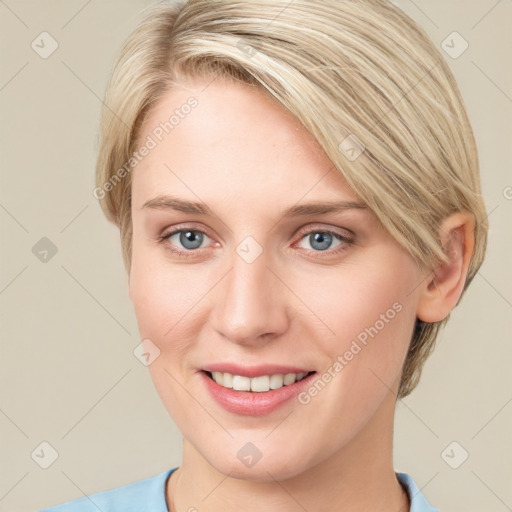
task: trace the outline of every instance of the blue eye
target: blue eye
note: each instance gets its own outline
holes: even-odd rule
[[[348,245],[352,244],[354,242],[350,238],[337,232],[328,230],[323,230],[315,229],[302,234],[301,241],[306,239],[312,248],[312,249],[305,248],[311,252],[325,252],[332,248],[333,242],[338,241],[338,245],[336,245],[332,251],[329,251],[330,254],[336,254],[342,250],[346,249]]]
[[[334,239],[333,235],[329,233],[323,232],[315,232],[308,235],[307,234],[308,240],[312,247],[316,250],[323,251],[327,249],[331,246]]]
[[[170,240],[174,246],[177,242],[184,247],[187,251],[193,251],[200,248],[204,240],[207,236],[204,232],[194,229],[180,229],[182,230],[177,230],[163,237],[163,239]],[[177,240],[173,242],[172,238],[177,236]],[[180,253],[181,252],[186,252],[178,250],[176,252]]]

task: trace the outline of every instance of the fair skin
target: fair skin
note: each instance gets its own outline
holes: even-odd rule
[[[142,141],[193,94],[199,105],[166,136],[134,170],[132,188],[133,253],[128,281],[142,340],[149,337],[161,353],[148,368],[160,397],[184,437],[182,463],[167,482],[166,499],[171,511],[270,511],[409,511],[409,502],[394,473],[392,458],[393,422],[400,375],[416,317],[429,322],[440,320],[453,308],[462,291],[473,246],[471,218],[457,213],[444,220],[442,237],[456,233],[451,246],[459,256],[430,273],[420,268],[384,229],[368,208],[284,218],[282,212],[289,207],[320,201],[359,201],[309,133],[268,94],[256,88],[223,80],[188,79],[168,91],[151,112],[140,135]],[[398,302],[402,308],[307,405],[293,398],[269,413],[256,416],[238,414],[219,405],[206,388],[203,367],[212,362],[234,362],[239,365],[284,364],[310,369],[320,375],[351,347],[352,340]],[[145,202],[163,194],[208,205],[210,215],[143,206]],[[263,252],[249,264],[236,249],[248,235],[257,241]],[[262,458],[249,468],[236,454],[249,442],[256,447]],[[198,248],[188,248],[179,233],[166,240],[157,240],[178,228],[195,233]],[[312,235],[328,229],[353,240],[351,244],[332,235],[323,251]],[[186,259],[170,252],[170,248],[190,253]]]

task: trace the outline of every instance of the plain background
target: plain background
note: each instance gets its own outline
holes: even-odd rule
[[[148,1],[52,0],[43,1],[0,0],[0,80],[2,179],[0,191],[1,255],[0,296],[1,317],[0,388],[0,512],[27,512],[155,475],[180,464],[181,436],[159,400],[146,368],[132,354],[140,341],[122,260],[118,230],[105,220],[92,194],[101,100],[114,58]],[[511,146],[512,110],[511,37],[512,5],[509,1],[395,1],[426,30],[438,47],[455,30],[470,46],[455,60],[440,49],[454,72],[466,102],[479,147],[484,196],[491,226],[486,261],[440,337],[417,390],[397,404],[394,452],[395,470],[410,473],[431,503],[443,511],[511,510],[512,506],[512,402],[512,389],[510,376],[512,317],[512,199]],[[30,45],[45,30],[58,42],[58,49],[44,60]],[[58,251],[44,263],[37,258],[32,249],[46,236]],[[58,459],[45,470],[36,461],[45,441],[58,452]]]

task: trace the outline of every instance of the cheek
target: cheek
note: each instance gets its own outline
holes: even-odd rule
[[[162,256],[158,258],[148,250],[144,251],[135,248],[132,257],[132,267],[130,275],[130,295],[137,319],[141,339],[149,339],[158,347],[159,355],[148,367],[152,381],[163,403],[180,428],[185,428],[187,419],[186,411],[190,410],[190,396],[183,391],[184,367],[190,367],[189,358],[201,325],[197,314],[201,314],[200,299],[205,294],[194,275],[178,266],[172,267],[164,262]]]
[[[396,263],[392,266],[381,263],[377,260],[367,261],[364,265],[341,268],[338,273],[332,272],[324,277],[294,281],[304,283],[298,292],[315,315],[309,323],[312,329],[316,329],[316,339],[322,352],[328,356],[327,365],[331,366],[342,358],[343,369],[345,384],[358,382],[364,388],[371,381],[378,382],[379,377],[389,386],[400,372],[410,341],[415,320],[414,295],[410,293],[414,286],[416,274],[409,261],[398,256],[387,259]]]
[[[402,267],[401,272],[383,267],[377,269],[365,264],[364,269],[344,269],[335,280],[325,279],[324,293],[309,294],[311,309],[321,317],[322,323],[307,321],[303,327],[310,327],[312,335],[316,332],[317,348],[324,356],[324,365],[318,381],[314,382],[301,398],[306,410],[318,412],[318,417],[322,418],[326,410],[331,416],[327,428],[319,418],[317,428],[337,446],[341,446],[367,424],[387,397],[393,401],[392,394],[396,395],[397,387],[414,325],[415,310],[408,278],[414,279],[412,273],[407,278],[407,268]],[[313,429],[317,420],[310,420]],[[335,332],[324,329],[324,324]],[[326,336],[319,335],[321,329]]]
[[[151,338],[157,344],[162,345],[159,349],[164,350],[166,341],[185,336],[184,329],[198,324],[193,319],[197,313],[196,308],[202,298],[207,292],[207,281],[198,278],[198,274],[187,270],[187,265],[172,265],[165,261],[160,250],[151,250],[138,247],[134,244],[130,277],[130,296],[133,303],[139,326],[141,336]]]

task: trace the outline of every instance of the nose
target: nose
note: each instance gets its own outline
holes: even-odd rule
[[[215,296],[212,317],[215,330],[223,337],[235,343],[248,346],[265,344],[271,341],[287,330],[289,321],[286,301],[288,296],[286,287],[276,275],[275,271],[268,266],[269,260],[264,252],[251,262],[243,258],[235,251],[232,258],[232,265],[230,270],[217,288]]]

